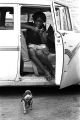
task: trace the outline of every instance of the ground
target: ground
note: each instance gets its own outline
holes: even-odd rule
[[[47,87],[41,88],[43,87],[28,87],[30,88],[24,87],[20,87],[12,88],[8,87],[4,88],[0,88],[0,120],[80,120],[80,90],[79,86],[74,86],[61,90],[60,89],[56,87],[52,88]],[[26,89],[30,89],[32,92],[34,97],[33,98],[33,110],[31,111],[29,111],[29,113],[24,115],[23,112],[22,104],[21,103],[21,99],[22,95]]]

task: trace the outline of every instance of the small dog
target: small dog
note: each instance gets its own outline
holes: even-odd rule
[[[28,112],[29,109],[33,110],[32,109],[32,105],[33,101],[32,97],[33,98],[32,94],[30,90],[26,90],[25,93],[24,93],[22,98],[21,101],[23,104],[23,106],[24,114]]]

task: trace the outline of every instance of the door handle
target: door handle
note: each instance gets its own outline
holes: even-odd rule
[[[63,32],[65,33],[62,33],[62,36],[64,36],[68,33]]]

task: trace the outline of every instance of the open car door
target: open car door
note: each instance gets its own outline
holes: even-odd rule
[[[57,23],[56,20],[57,20],[56,17],[53,16],[54,19],[53,20],[55,32],[55,44],[56,50],[55,48],[56,54],[56,66],[55,79],[55,83],[56,85],[60,85],[60,82],[62,78],[63,68],[64,52],[64,49],[62,35],[60,33],[59,31],[58,33],[57,26],[55,23]],[[54,6],[56,5],[52,2],[53,4],[52,5],[52,11],[53,15],[57,13],[56,12],[55,7],[53,7]],[[54,10],[54,14],[53,12]]]
[[[17,5],[15,4],[0,4],[0,80],[15,80],[17,76],[18,66],[18,57],[19,53],[18,38],[18,27],[17,12],[18,14],[17,9]]]
[[[55,3],[56,19],[57,27],[57,31],[59,31],[59,32],[62,36],[64,48],[64,56],[63,67],[63,71],[62,78],[60,84],[60,88],[63,88],[71,85],[76,84],[80,82],[80,57],[79,58],[80,54],[80,46],[79,42],[80,42],[79,38],[80,38],[78,34],[76,32],[76,34],[72,31],[72,27],[70,17],[69,11],[68,7],[61,4]]]

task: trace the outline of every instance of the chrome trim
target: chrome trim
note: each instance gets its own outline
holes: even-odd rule
[[[21,49],[18,47],[0,47],[0,51],[19,51]]]

